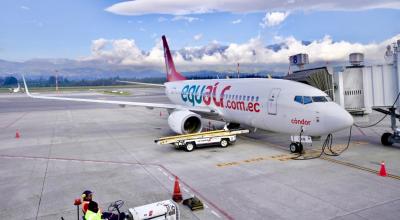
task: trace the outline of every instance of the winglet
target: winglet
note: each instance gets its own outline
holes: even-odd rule
[[[25,79],[23,74],[22,77],[25,89],[26,94],[31,97],[31,95],[29,91],[25,80]]]

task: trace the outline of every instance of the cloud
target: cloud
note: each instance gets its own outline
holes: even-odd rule
[[[396,0],[365,0],[359,1],[337,0],[319,0],[297,1],[290,0],[288,1],[264,0],[251,0],[243,1],[221,0],[217,1],[213,0],[192,0],[188,1],[174,0],[137,0],[133,1],[127,1],[116,3],[105,9],[107,11],[115,14],[124,15],[166,14],[179,15],[197,14],[217,12],[245,13],[269,11],[274,11],[311,10],[318,10],[322,11],[327,10],[363,10],[380,8],[393,9],[400,9],[400,1]]]
[[[191,23],[191,22],[199,20],[199,18],[186,16],[174,16],[176,17],[172,18],[172,21],[178,21],[183,20],[188,22]]]
[[[237,19],[237,20],[232,21],[232,24],[238,24],[242,22],[242,20],[241,19]]]
[[[22,5],[22,6],[19,7],[23,10],[30,10],[30,7]]]
[[[28,21],[25,23],[31,24],[37,27],[41,28],[46,24],[43,22],[35,19],[33,20]]]
[[[179,50],[174,50],[173,56],[176,64],[180,70],[207,69],[226,68],[239,62],[241,65],[258,66],[281,65],[287,67],[289,56],[300,53],[306,53],[309,55],[310,63],[321,62],[347,62],[349,53],[358,52],[364,53],[365,57],[366,63],[380,63],[384,62],[384,55],[386,46],[400,38],[400,34],[379,43],[373,43],[365,44],[342,41],[334,42],[330,36],[326,36],[321,39],[306,43],[293,37],[274,37],[279,41],[277,45],[278,49],[274,49],[271,45],[267,46],[260,37],[251,38],[246,42],[242,44],[232,43],[228,45],[221,45],[217,42],[213,42],[203,47],[186,47]],[[82,60],[99,60],[107,63],[121,65],[136,65],[162,68],[164,64],[163,51],[161,41],[158,41],[154,47],[148,52],[144,52],[137,47],[134,40],[128,39],[111,40],[103,39],[97,39],[92,42],[92,54]]]
[[[164,17],[159,17],[158,20],[158,22],[164,22],[168,20]]]
[[[262,23],[260,23],[260,26],[264,28],[269,27],[275,26],[280,24],[281,23],[286,19],[289,14],[289,12],[268,12],[262,20]]]
[[[91,52],[91,56],[81,59],[86,61],[93,60],[103,61],[104,62],[110,64],[128,65],[129,64],[134,65],[140,64],[146,57],[142,51],[137,47],[134,40],[125,39],[113,40],[109,40],[101,38],[92,41]]]
[[[203,34],[198,34],[196,35],[192,38],[196,41],[200,40],[203,36]]]

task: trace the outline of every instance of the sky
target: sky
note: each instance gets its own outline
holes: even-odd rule
[[[349,51],[362,52],[375,56],[389,43],[400,38],[400,1],[396,0],[335,0],[290,0],[286,1],[270,0],[222,0],[218,1],[208,0],[145,0],[127,1],[105,0],[5,0],[0,2],[0,59],[12,61],[21,61],[40,58],[64,58],[80,60],[99,60],[124,65],[144,63],[151,65],[158,62],[162,57],[160,42],[161,35],[165,34],[169,40],[170,48],[174,50],[185,49],[196,54],[192,54],[192,59],[184,59],[182,54],[175,54],[178,63],[217,65],[224,62],[243,62],[256,63],[273,62],[284,62],[291,53],[302,52],[310,53],[310,58],[331,60],[342,59],[347,56]],[[198,55],[200,49],[212,45],[224,45],[228,47],[224,52]],[[278,53],[265,49],[266,45],[281,43],[288,45],[288,51],[283,50]],[[301,41],[309,41],[313,43],[307,46],[301,45]]]

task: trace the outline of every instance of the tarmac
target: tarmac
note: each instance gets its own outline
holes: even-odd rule
[[[353,128],[351,141],[348,150],[336,157],[325,156],[309,160],[293,160],[288,148],[291,139],[287,135],[262,131],[240,136],[235,144],[227,148],[213,147],[200,148],[190,152],[177,150],[172,146],[154,144],[156,138],[173,134],[167,123],[168,112],[158,109],[151,110],[141,107],[121,107],[113,105],[32,99],[22,94],[0,94],[0,212],[0,219],[76,219],[76,208],[73,204],[75,198],[79,198],[82,192],[87,189],[94,191],[94,200],[98,201],[104,211],[111,202],[121,199],[126,202],[122,210],[163,200],[171,199],[175,176],[179,177],[184,199],[194,195],[203,201],[206,209],[193,212],[180,204],[181,219],[337,219],[345,220],[372,219],[400,219],[400,145],[384,146],[380,145],[380,136],[385,131],[391,131],[388,118],[377,126],[366,129]],[[53,94],[72,97],[169,103],[162,89],[136,88],[130,90],[131,96],[116,96],[100,94],[93,91]],[[345,130],[334,134],[334,149],[338,151],[344,149],[348,140],[349,131]],[[307,155],[317,155],[321,148],[324,137],[319,141],[314,141],[312,145],[305,146]],[[379,119],[382,115],[375,113],[365,118],[355,120],[360,124],[369,124]],[[376,174],[384,160],[389,177],[383,177]],[[220,123],[211,120],[211,126],[219,127]],[[14,138],[18,129],[21,138]],[[206,127],[210,121],[204,120]]]

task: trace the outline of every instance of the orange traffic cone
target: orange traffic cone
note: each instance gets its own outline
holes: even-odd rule
[[[179,181],[177,176],[175,176],[174,190],[172,198],[173,200],[174,201],[178,203],[182,201],[183,197],[182,199],[182,194],[180,190]]]
[[[15,137],[16,139],[20,138],[20,134],[18,129],[17,128]]]
[[[379,173],[379,176],[386,177],[387,175],[385,167],[385,165],[384,161],[382,161]]]

